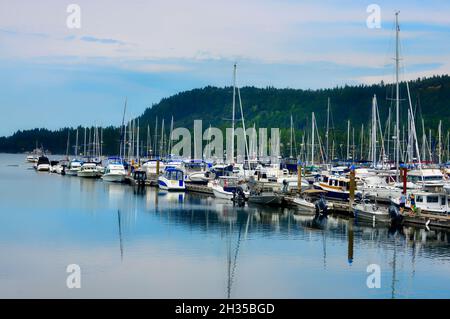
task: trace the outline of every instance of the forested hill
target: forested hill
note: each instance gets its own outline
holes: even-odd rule
[[[352,121],[350,126],[355,127],[355,140],[359,135],[361,124],[369,125],[370,120],[372,95],[377,96],[382,125],[385,125],[389,108],[392,107],[392,114],[395,115],[395,102],[391,100],[395,95],[395,89],[393,85],[381,83],[376,85],[347,86],[330,89],[311,90],[244,87],[240,90],[246,126],[267,127],[278,127],[283,129],[282,141],[287,139],[292,113],[298,143],[304,130],[310,127],[311,111],[315,113],[320,132],[323,136],[326,119],[327,101],[330,97],[331,113],[331,126],[337,143],[344,143],[348,120]],[[165,98],[145,111],[139,118],[141,127],[142,138],[146,138],[147,125],[149,125],[153,137],[156,117],[159,121],[158,135],[160,135],[161,120],[165,118],[165,127],[168,133],[171,117],[174,116],[174,126],[192,128],[194,119],[201,119],[205,128],[210,125],[223,128],[231,125],[229,121],[232,111],[232,87],[219,88],[215,87],[205,87],[184,92]],[[426,128],[436,132],[439,120],[443,120],[443,132],[450,128],[450,76],[446,75],[414,80],[409,83],[412,103],[418,120],[423,117]],[[22,152],[32,150],[37,142],[54,153],[66,153],[67,127],[56,131],[41,129],[19,131],[9,137],[0,137],[0,152]],[[117,154],[120,133],[119,128],[109,127],[104,130],[103,147],[105,153]],[[401,117],[406,120],[406,112],[408,105],[408,98],[405,83],[401,83]],[[236,117],[240,118],[238,95],[236,94]],[[71,144],[74,144],[75,138],[74,128],[71,128]],[[418,122],[417,128],[422,127]]]

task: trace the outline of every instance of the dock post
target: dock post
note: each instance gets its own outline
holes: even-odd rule
[[[407,168],[408,167],[404,166],[401,168],[402,174],[403,190],[403,194],[406,195],[407,183]]]
[[[158,178],[159,174],[159,160],[160,159],[156,160],[156,178]]]
[[[350,169],[350,176],[349,201],[349,213],[352,213],[352,209],[354,201],[356,185],[355,180],[355,167],[352,165]]]
[[[302,172],[301,161],[299,160],[297,164],[297,172],[298,176],[297,181],[297,191],[299,195],[301,192],[301,186]]]

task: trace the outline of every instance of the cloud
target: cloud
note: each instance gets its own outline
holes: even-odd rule
[[[126,43],[119,40],[112,39],[108,38],[98,38],[91,36],[83,36],[79,39],[82,41],[91,42],[95,42],[105,44],[116,44],[123,45]]]

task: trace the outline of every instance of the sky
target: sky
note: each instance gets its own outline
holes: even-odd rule
[[[401,79],[406,80],[424,76],[450,73],[450,1],[361,1],[335,0],[311,1],[289,0],[167,0],[163,1],[49,0],[34,1],[16,0],[0,0],[0,136],[8,136],[17,130],[39,127],[55,129],[67,126],[88,125],[120,125],[124,102],[128,100],[128,118],[138,116],[147,108],[161,99],[182,91],[209,85],[220,86],[232,85],[232,71],[234,62],[238,65],[238,85],[268,86],[313,89],[394,80],[393,58],[395,47],[394,13],[399,9],[402,66]],[[380,10],[380,28],[368,28],[367,20],[375,13],[366,9],[372,4],[376,4]],[[67,7],[75,3],[80,9],[80,28],[69,28],[67,22],[74,12]]]

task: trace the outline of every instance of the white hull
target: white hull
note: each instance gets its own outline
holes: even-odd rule
[[[213,190],[214,195],[216,198],[223,199],[231,200],[233,197],[233,193],[224,191],[220,189],[214,187]]]
[[[80,169],[78,168],[74,169],[67,169],[66,171],[66,175],[73,176],[77,176],[77,174]]]
[[[158,179],[158,187],[161,189],[171,191],[184,191],[185,189],[185,185],[184,181],[174,180],[169,180],[164,177],[165,176],[160,176]]]
[[[294,199],[293,202],[297,207],[298,209],[302,210],[315,211],[315,204],[308,201],[302,198],[298,198],[298,197]]]
[[[77,176],[79,177],[86,178],[94,178],[98,177],[98,172],[95,170],[83,171],[81,170],[77,172]]]
[[[121,183],[125,181],[125,175],[121,174],[104,174],[101,178],[105,181],[110,182],[114,182]]]
[[[358,204],[354,206],[354,215],[356,219],[359,219],[369,221],[374,223],[378,222],[383,223],[390,223],[390,217],[386,209],[383,209],[378,206],[374,204]]]
[[[50,171],[50,165],[46,164],[39,164],[41,165],[37,165],[36,170],[39,171]]]

